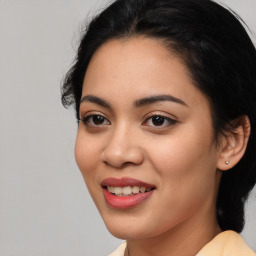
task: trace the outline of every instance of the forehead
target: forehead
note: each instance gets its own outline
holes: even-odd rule
[[[118,99],[128,100],[131,95],[138,98],[147,97],[153,94],[169,94],[187,101],[188,106],[192,102],[202,101],[202,97],[206,102],[206,97],[198,90],[193,81],[187,68],[181,59],[169,49],[159,40],[140,37],[125,39],[116,39],[107,42],[100,47],[93,56],[89,64],[84,80],[82,97],[88,94],[93,94],[107,98],[111,100]]]

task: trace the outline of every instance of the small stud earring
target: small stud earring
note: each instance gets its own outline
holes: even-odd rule
[[[225,161],[225,164],[228,165],[229,163],[229,161]]]

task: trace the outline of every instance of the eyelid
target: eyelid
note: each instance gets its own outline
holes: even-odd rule
[[[146,114],[146,116],[145,114],[143,118],[144,120],[150,118],[150,117],[159,116],[169,119],[171,119],[175,121],[179,121],[176,119],[178,119],[175,115],[161,111],[153,111],[149,113]]]
[[[81,114],[80,113],[80,117],[79,120],[83,119],[89,116],[98,115],[103,117],[107,119],[109,118],[103,113],[98,111],[89,110],[91,111],[87,111]]]
[[[145,126],[152,127],[155,129],[163,129],[173,125],[177,123],[178,122],[176,117],[173,115],[168,114],[164,112],[165,113],[161,112],[157,111],[158,112],[151,112],[147,114],[144,116],[144,120],[142,124],[144,124]],[[150,120],[152,118],[158,116],[164,118],[167,122],[168,120],[168,124],[161,126],[151,125],[145,125],[146,122]]]
[[[107,117],[102,113],[97,111],[89,111],[85,113],[80,116],[79,121],[80,121],[85,125],[88,127],[97,127],[95,128],[99,127],[106,126],[106,124],[97,125],[89,124],[87,121],[94,116],[100,116],[104,118],[108,123],[107,125],[110,125],[111,123]]]

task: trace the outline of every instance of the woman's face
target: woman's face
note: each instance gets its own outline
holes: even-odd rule
[[[163,46],[160,41],[142,37],[123,40],[113,40],[106,43],[95,53],[91,60],[84,79],[80,109],[81,120],[79,124],[75,152],[77,163],[82,173],[90,193],[107,227],[112,234],[122,239],[137,239],[153,237],[179,230],[193,230],[204,223],[215,220],[215,204],[220,174],[216,171],[218,159],[220,154],[216,146],[209,103],[205,96],[196,88],[186,68],[180,59]]]

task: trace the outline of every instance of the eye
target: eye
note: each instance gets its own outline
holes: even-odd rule
[[[109,125],[110,123],[107,118],[106,118],[101,115],[93,114],[94,115],[89,115],[81,118],[80,121],[81,121],[87,126],[95,127]]]
[[[176,124],[174,123],[178,122],[168,117],[160,115],[155,115],[148,117],[143,123],[143,125],[154,127],[157,127],[162,128],[170,126]]]

